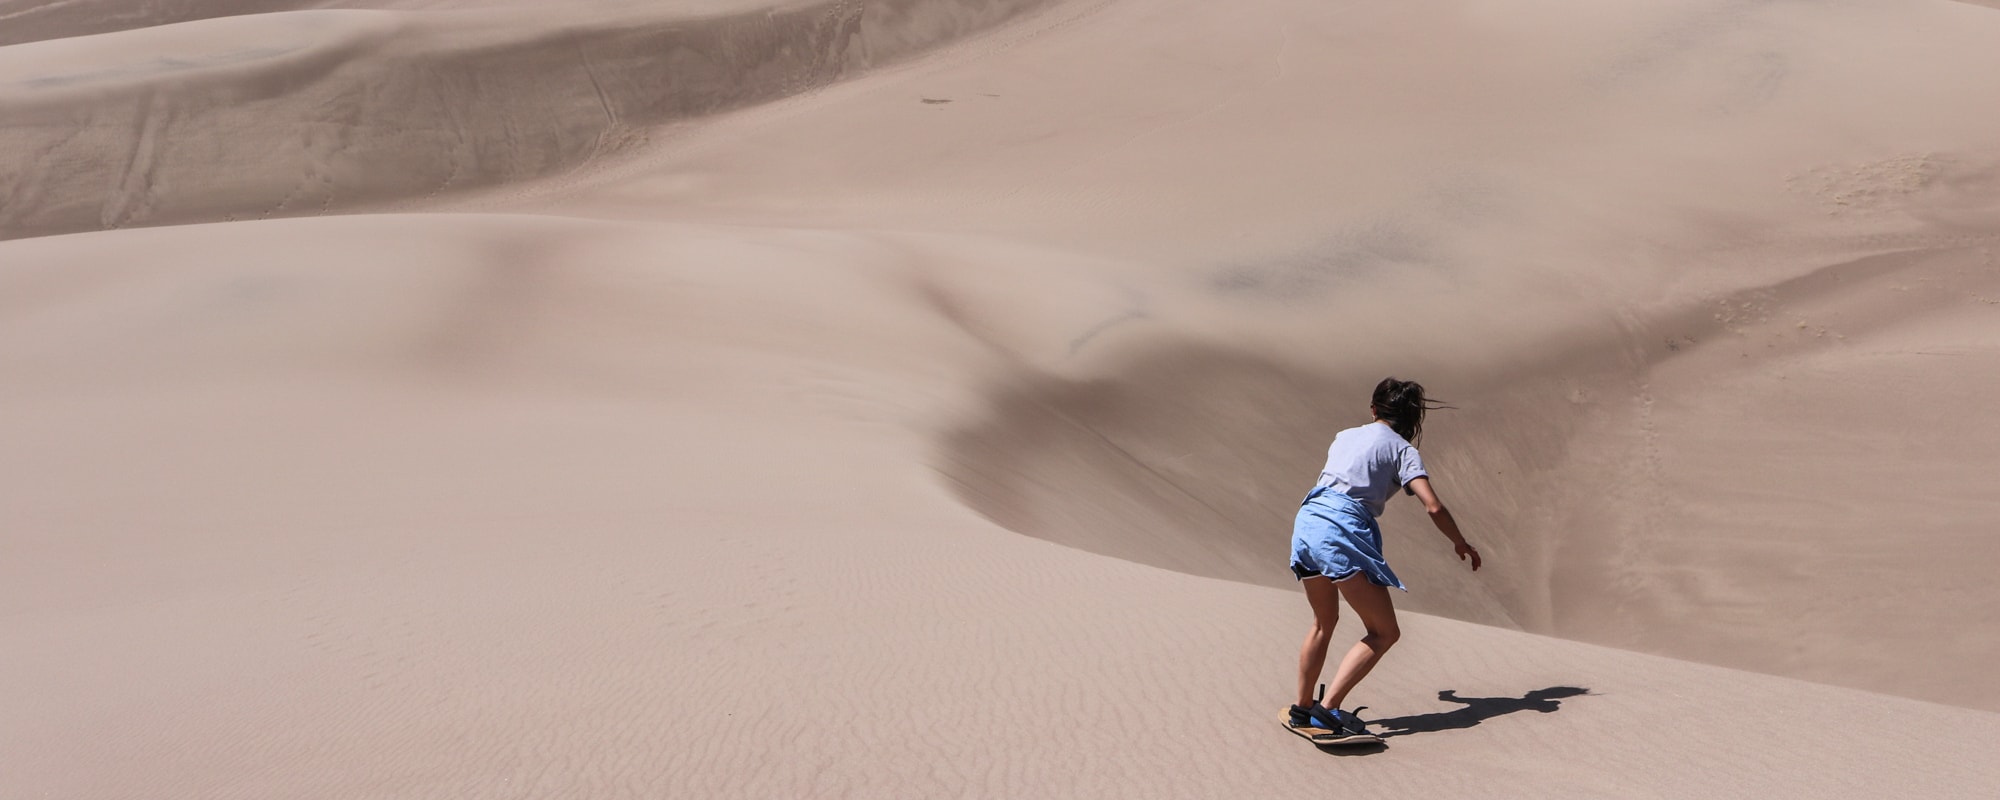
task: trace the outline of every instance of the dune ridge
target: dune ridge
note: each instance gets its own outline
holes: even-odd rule
[[[139,4],[125,0],[0,0],[0,42],[0,46],[36,41],[118,32],[214,18],[315,9],[346,9],[419,10],[443,8],[488,8],[509,6],[509,0],[387,0],[348,2],[337,0],[156,0]],[[513,0],[512,5],[529,5],[523,0]]]

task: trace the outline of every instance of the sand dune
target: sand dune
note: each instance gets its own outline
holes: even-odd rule
[[[8,104],[8,124],[0,130],[1,235],[15,237],[150,224],[311,215],[509,181],[551,176],[644,141],[648,127],[793,95],[962,37],[1042,4],[1042,0],[966,4],[828,1],[771,7],[747,2],[501,5],[452,13],[328,10],[221,17],[113,33],[20,44],[0,50],[0,101]]]
[[[2000,14],[1970,3],[1195,2],[587,3],[0,2],[0,278],[0,579],[0,706],[1,796],[1257,796],[1329,791],[1480,797],[1986,795],[1999,782],[2000,698],[1979,667],[1994,659],[2000,421],[1982,403],[2000,373],[2000,110]],[[1390,373],[1422,379],[1456,407],[1433,418],[1423,446],[1440,488],[1489,561],[1471,575],[1403,500],[1385,518],[1408,635],[1360,693],[1391,744],[1364,757],[1328,758],[1275,725],[1308,613],[1281,560],[1288,520],[1332,432],[1363,420],[1366,387]]]

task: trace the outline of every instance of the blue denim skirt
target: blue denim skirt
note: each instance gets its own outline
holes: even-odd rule
[[[1369,581],[1379,586],[1408,590],[1389,567],[1382,554],[1382,538],[1379,525],[1361,502],[1329,487],[1316,487],[1303,501],[1296,517],[1292,542],[1291,568],[1298,580],[1325,575],[1337,581],[1364,573]]]

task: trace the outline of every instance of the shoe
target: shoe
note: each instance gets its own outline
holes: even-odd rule
[[[1337,730],[1350,735],[1367,736],[1374,736],[1367,728],[1367,724],[1358,714],[1366,706],[1358,706],[1352,711],[1346,711],[1338,709],[1327,709],[1324,716],[1332,718],[1334,725],[1324,726],[1330,729]]]
[[[1290,706],[1283,720],[1287,728],[1297,735],[1309,739],[1317,745],[1367,745],[1380,744],[1382,740],[1364,730],[1355,731],[1361,724],[1359,720],[1336,709],[1329,709],[1315,704],[1311,706]]]
[[[1293,728],[1316,728],[1338,733],[1343,731],[1343,726],[1337,715],[1337,711],[1316,704],[1309,706],[1291,705],[1289,720]]]

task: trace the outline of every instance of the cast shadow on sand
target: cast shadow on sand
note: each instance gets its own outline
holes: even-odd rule
[[[1438,692],[1439,700],[1462,704],[1460,708],[1436,713],[1372,720],[1368,724],[1383,742],[1359,746],[1319,745],[1320,751],[1332,755],[1351,756],[1378,753],[1386,750],[1386,741],[1394,737],[1474,727],[1489,719],[1522,711],[1552,713],[1561,707],[1560,699],[1589,694],[1584,687],[1556,686],[1527,692],[1521,697],[1459,697],[1453,689]]]
[[[1439,700],[1461,704],[1460,708],[1442,712],[1372,720],[1370,724],[1383,739],[1420,733],[1428,733],[1473,727],[1493,718],[1522,711],[1555,712],[1561,707],[1560,699],[1589,694],[1584,687],[1556,686],[1530,691],[1520,697],[1459,697],[1453,689],[1438,692]]]

